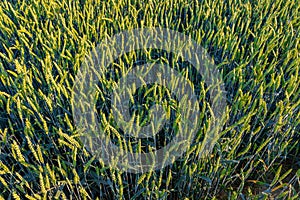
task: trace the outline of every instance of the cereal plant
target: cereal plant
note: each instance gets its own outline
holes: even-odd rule
[[[177,0],[77,0],[2,0],[0,4],[0,199],[272,199],[299,199],[300,183],[300,71],[300,27],[299,0],[209,0],[205,1]],[[207,93],[218,84],[207,85],[188,62],[176,55],[159,49],[144,49],[125,53],[106,67],[111,73],[100,77],[95,94],[95,109],[99,123],[116,145],[123,145],[124,149],[134,152],[150,152],[154,149],[163,147],[174,138],[174,134],[179,130],[178,100],[169,89],[153,84],[143,84],[130,98],[130,114],[136,116],[127,127],[136,123],[142,126],[149,123],[149,107],[160,102],[168,118],[172,123],[152,140],[127,139],[125,133],[115,126],[115,121],[110,113],[112,109],[110,94],[117,80],[127,73],[128,69],[147,63],[163,63],[171,66],[194,84],[194,90],[199,101],[199,130],[185,152],[170,164],[160,169],[151,168],[145,172],[133,173],[106,163],[86,147],[82,137],[84,130],[78,127],[74,119],[72,100],[76,78],[85,61],[101,42],[121,32],[141,28],[165,28],[189,37],[207,51],[223,81],[225,106],[222,115],[222,124],[210,153],[200,157],[201,140],[213,123],[214,115],[209,106],[213,98]],[[198,105],[190,105],[193,109]]]

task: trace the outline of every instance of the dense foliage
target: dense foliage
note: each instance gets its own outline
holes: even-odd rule
[[[171,0],[167,1],[151,0],[146,1],[130,0],[80,0],[76,1],[58,0],[11,0],[0,2],[0,198],[5,199],[45,199],[49,198],[62,199],[202,199],[272,198],[298,199],[300,176],[300,134],[300,90],[299,69],[300,65],[299,42],[300,5],[298,0],[215,0],[201,1]],[[225,82],[227,107],[226,120],[221,135],[210,156],[203,159],[198,159],[193,145],[187,154],[172,165],[160,171],[152,171],[142,174],[132,174],[119,171],[104,165],[82,147],[78,131],[74,125],[70,100],[75,76],[86,54],[106,36],[111,36],[121,31],[140,27],[164,27],[189,35],[208,51],[209,55],[213,58]]]

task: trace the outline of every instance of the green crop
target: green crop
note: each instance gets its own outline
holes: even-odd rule
[[[0,199],[175,199],[299,199],[300,183],[300,82],[299,78],[300,58],[300,27],[299,0],[209,0],[205,1],[171,0],[80,0],[76,1],[58,0],[2,0],[0,4]],[[209,156],[198,159],[201,134],[210,126],[210,117],[204,109],[201,118],[203,122],[199,135],[186,153],[171,165],[161,170],[151,170],[145,173],[132,174],[107,166],[84,148],[80,138],[81,132],[74,124],[72,113],[71,100],[75,76],[88,53],[103,39],[123,31],[144,27],[161,27],[171,29],[190,36],[209,52],[222,76],[225,84],[227,105],[221,135]],[[142,62],[158,59],[152,54],[157,54],[165,60],[164,52],[154,52],[148,51],[141,56],[138,52],[126,55],[113,66],[119,65],[120,70],[137,58]],[[154,144],[131,141],[127,144],[130,151],[143,151]],[[166,102],[170,116],[176,106],[176,102]],[[198,86],[204,101],[205,85],[200,81]],[[157,92],[168,96],[154,86],[148,90],[149,94]],[[97,94],[100,100],[106,98],[100,87]],[[104,116],[106,107],[101,104],[99,116]],[[118,130],[109,129],[117,142]],[[109,126],[110,120],[103,117],[104,125]],[[107,87],[111,86],[109,80],[103,79]]]

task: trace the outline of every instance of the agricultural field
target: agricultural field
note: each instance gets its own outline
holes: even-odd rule
[[[4,0],[0,2],[0,199],[173,199],[300,199],[300,42],[300,2],[295,0],[150,0]],[[83,130],[77,126],[74,113],[74,85],[79,82],[76,78],[87,58],[103,40],[123,32],[143,28],[171,30],[191,38],[208,53],[222,79],[224,107],[217,137],[213,138],[214,144],[208,153],[200,155],[203,139],[217,117],[209,105],[215,101],[208,91],[220,86],[206,84],[189,63],[168,51],[150,48],[127,52],[108,66],[103,66],[112,71],[106,76],[98,76],[94,110],[97,114],[97,119],[112,141],[121,148],[135,153],[152,152],[156,148],[161,148],[173,139],[180,128],[177,112],[178,102],[170,90],[153,84],[143,85],[131,98],[131,114],[137,114],[135,121],[131,121],[130,126],[134,123],[150,124],[146,108],[134,110],[136,104],[156,104],[162,101],[171,122],[154,140],[128,139],[125,133],[116,128],[110,112],[112,108],[109,95],[117,79],[123,76],[129,68],[142,64],[163,62],[168,64],[193,83],[200,105],[189,105],[199,109],[197,133],[183,154],[166,166],[133,173],[104,162],[102,158],[89,150],[82,139]]]

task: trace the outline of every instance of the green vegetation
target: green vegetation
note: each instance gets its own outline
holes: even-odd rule
[[[5,0],[0,2],[0,199],[153,199],[272,199],[299,199],[300,183],[300,83],[299,76],[300,60],[299,27],[300,23],[299,0],[219,0],[195,1],[173,0],[167,1],[151,0],[147,1],[131,0],[80,0],[76,1],[58,0]],[[142,174],[132,174],[118,171],[105,165],[84,149],[72,117],[71,97],[74,78],[85,56],[104,38],[126,30],[141,27],[163,27],[178,31],[190,36],[205,48],[214,60],[225,82],[227,105],[226,120],[221,135],[210,156],[202,159],[197,159],[196,145],[192,145],[189,151],[172,165],[159,171],[152,171]]]

